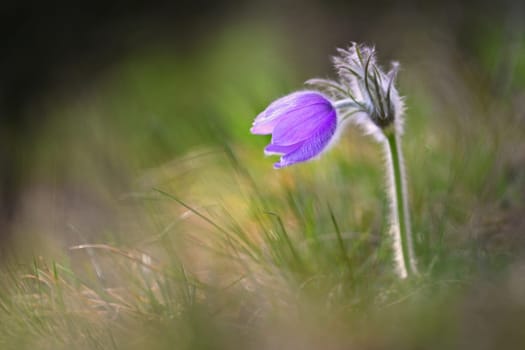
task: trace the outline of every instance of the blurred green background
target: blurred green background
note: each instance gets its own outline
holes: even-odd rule
[[[0,114],[2,281],[0,299],[1,348],[179,348],[184,349],[245,348],[263,349],[522,348],[525,342],[520,326],[525,322],[525,8],[518,0],[495,4],[490,1],[369,1],[278,1],[158,2],[6,3],[1,12],[3,46]],[[400,61],[399,91],[406,97],[407,113],[404,144],[416,247],[423,276],[416,281],[398,282],[391,273],[381,148],[358,130],[349,127],[338,145],[320,160],[276,172],[262,151],[269,138],[248,134],[253,118],[276,98],[301,88],[305,79],[334,76],[329,58],[352,41],[375,44],[381,62]]]

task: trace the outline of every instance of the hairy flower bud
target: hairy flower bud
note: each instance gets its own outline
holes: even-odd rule
[[[377,63],[374,48],[353,43],[348,49],[338,49],[338,55],[332,58],[339,80],[335,81],[320,79],[313,79],[306,82],[306,84],[317,88],[337,100],[346,99],[347,103],[339,103],[339,105],[351,108],[351,112],[357,116],[353,120],[363,126],[366,130],[381,140],[384,132],[389,132],[390,128],[395,128],[396,132],[402,133],[404,104],[395,86],[395,81],[399,67],[398,62],[393,62],[391,69],[386,74]]]

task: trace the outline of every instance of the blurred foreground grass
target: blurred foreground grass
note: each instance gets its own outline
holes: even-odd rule
[[[285,55],[286,41],[276,42],[272,33],[231,29],[203,50],[184,55],[153,49],[135,55],[112,70],[107,79],[58,105],[43,106],[56,119],[34,142],[41,147],[30,159],[31,176],[17,228],[18,249],[3,268],[0,292],[0,348],[5,349],[225,349],[240,348],[269,349],[518,348],[525,346],[525,278],[524,243],[525,143],[523,81],[503,95],[493,94],[490,78],[451,59],[454,55],[440,47],[420,48],[403,67],[400,90],[409,97],[405,144],[414,231],[422,276],[418,280],[399,282],[392,273],[386,231],[381,148],[355,130],[348,130],[340,144],[320,160],[277,172],[261,154],[265,139],[247,134],[252,118],[274,98],[293,90],[313,74],[299,75],[302,68]]]

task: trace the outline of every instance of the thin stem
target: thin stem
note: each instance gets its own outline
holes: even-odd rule
[[[333,104],[335,108],[339,109],[349,107],[355,107],[356,105],[356,104],[353,99],[347,98],[349,99],[344,99],[336,101]]]
[[[352,97],[350,98],[344,99],[333,102],[333,104],[334,108],[338,109],[349,108],[358,108],[363,109],[366,107],[362,104],[355,100],[356,99]]]
[[[411,277],[418,274],[413,248],[408,201],[408,196],[403,157],[398,133],[393,130],[385,133],[386,138],[385,147],[386,145],[387,168],[389,187],[388,192],[390,203],[390,207],[391,233],[393,237],[394,250],[398,273],[401,278]]]

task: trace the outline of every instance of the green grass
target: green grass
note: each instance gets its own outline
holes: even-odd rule
[[[38,141],[44,146],[34,159],[33,185],[41,190],[28,193],[35,210],[52,222],[37,218],[21,222],[17,254],[3,266],[0,293],[0,349],[230,349],[235,348],[346,349],[459,349],[520,348],[525,342],[521,327],[525,318],[525,282],[523,278],[523,199],[525,176],[519,151],[524,149],[522,129],[511,123],[517,112],[506,106],[509,96],[491,100],[488,87],[481,80],[467,83],[458,67],[448,65],[446,73],[457,75],[464,85],[438,85],[435,78],[443,67],[423,71],[406,63],[399,91],[408,96],[407,126],[404,140],[415,241],[421,277],[399,282],[394,273],[387,229],[381,147],[354,129],[347,131],[338,145],[320,160],[277,172],[261,153],[266,139],[247,134],[252,118],[272,99],[296,88],[310,75],[299,76],[269,33],[255,31],[242,35],[233,29],[205,51],[190,56],[152,51],[131,56],[89,95],[46,110],[57,118]]]

